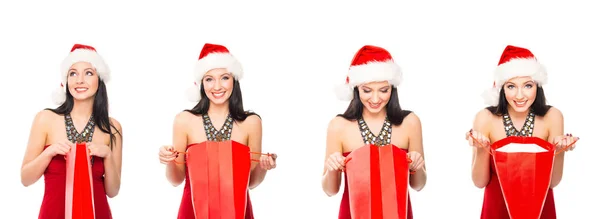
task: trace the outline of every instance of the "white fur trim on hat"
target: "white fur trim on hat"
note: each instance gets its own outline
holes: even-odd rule
[[[499,105],[499,99],[500,91],[505,82],[513,78],[518,77],[525,77],[530,76],[537,84],[541,86],[547,83],[547,72],[545,67],[534,58],[514,58],[507,62],[498,66],[495,71],[494,75],[495,83],[496,87],[488,89],[483,92],[482,96],[486,105],[495,106]]]
[[[204,75],[209,71],[213,69],[220,68],[224,68],[233,75],[234,78],[238,81],[243,78],[243,70],[241,64],[234,56],[229,53],[211,53],[200,59],[197,61],[194,72],[194,79],[196,83],[193,87],[188,88],[186,91],[186,95],[188,99],[192,102],[197,102],[201,99],[200,88],[201,81]]]
[[[494,78],[497,86],[501,87],[505,82],[515,77],[519,77],[530,76],[535,81],[539,84],[542,85],[547,83],[547,73],[545,67],[534,58],[514,58],[507,62],[498,66],[495,71]]]
[[[366,64],[361,65],[351,66],[348,73],[348,77],[349,81],[348,83],[336,86],[335,91],[338,99],[343,100],[352,100],[353,96],[353,88],[361,84],[373,82],[384,81],[388,81],[392,86],[398,87],[401,83],[403,78],[403,74],[401,69],[399,65],[392,60],[383,62],[370,62]]]
[[[106,64],[101,56],[96,52],[92,50],[84,49],[76,49],[67,56],[63,61],[61,65],[61,75],[63,79],[63,84],[66,84],[66,80],[68,75],[69,70],[74,63],[81,62],[87,62],[91,64],[95,69],[100,79],[102,79],[106,84],[110,79],[110,69]]]
[[[60,105],[65,102],[66,98],[66,92],[65,90],[62,86],[57,88],[52,92],[52,100],[54,104],[59,105]]]

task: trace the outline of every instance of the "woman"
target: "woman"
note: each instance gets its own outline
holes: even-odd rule
[[[489,151],[489,146],[499,140],[509,136],[524,136],[541,138],[557,145],[558,150],[570,145],[579,138],[563,134],[564,125],[562,113],[556,108],[546,104],[543,86],[547,79],[547,73],[543,65],[539,63],[532,53],[527,49],[508,45],[505,49],[495,72],[494,87],[485,93],[486,103],[491,105],[476,114],[472,130],[465,135],[471,146],[474,146],[472,164],[472,180],[477,188],[485,188],[481,218],[489,219],[494,218],[509,218],[507,210],[500,186]],[[561,181],[565,153],[560,153],[555,157],[553,170],[550,185],[540,219],[549,219],[556,218],[554,199],[552,190]]]
[[[37,113],[33,123],[21,170],[21,181],[24,186],[33,185],[43,174],[45,185],[45,192],[38,218],[65,218],[66,161],[64,157],[77,142],[86,142],[91,156],[95,214],[97,219],[108,219],[113,217],[106,196],[113,198],[119,193],[121,181],[122,129],[120,124],[116,119],[109,117],[107,92],[105,84],[110,78],[110,72],[108,67],[93,47],[79,44],[75,44],[61,66],[61,86],[53,94],[53,100],[59,107],[55,109],[46,109]]]
[[[177,153],[185,151],[189,145],[206,141],[220,141],[233,140],[248,146],[252,152],[261,152],[262,146],[262,123],[260,117],[255,113],[244,111],[239,81],[243,75],[241,64],[231,55],[225,46],[213,44],[205,44],[202,50],[194,73],[196,86],[187,92],[191,100],[199,103],[192,109],[183,111],[176,116],[173,128],[173,145],[160,147],[159,158],[162,163],[167,165],[166,172],[166,177],[175,187],[186,181],[178,216],[179,219],[188,219],[195,218],[191,198],[190,183],[184,157]],[[250,189],[256,188],[264,179],[267,171],[276,167],[276,155],[264,156],[252,154],[253,159],[260,159],[260,164],[258,168],[252,163],[249,184]],[[249,194],[248,199],[245,219],[254,219]],[[223,124],[220,128],[213,124]]]
[[[370,45],[366,45],[359,50],[354,58],[344,85],[337,88],[336,93],[340,99],[351,101],[345,113],[337,116],[329,123],[327,135],[327,145],[325,165],[322,180],[322,188],[329,197],[338,193],[341,182],[341,174],[345,166],[345,157],[355,150],[367,144],[374,144],[379,146],[392,144],[408,152],[408,156],[412,161],[409,169],[415,173],[410,176],[410,186],[415,190],[419,191],[425,186],[426,178],[425,164],[423,154],[422,136],[420,119],[413,112],[401,109],[398,98],[397,89],[402,79],[400,68],[393,60],[389,52],[382,48]],[[346,181],[338,218],[343,219],[351,218],[350,212],[348,186]],[[409,200],[408,205],[408,218],[412,218],[412,211]],[[379,131],[370,127],[381,127]]]

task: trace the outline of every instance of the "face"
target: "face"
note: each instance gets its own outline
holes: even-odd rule
[[[98,88],[99,78],[96,71],[90,63],[86,62],[79,62],[72,65],[68,72],[67,78],[68,90],[75,100],[84,100],[88,99],[93,98],[96,93]]]
[[[232,92],[234,81],[233,75],[223,68],[219,68],[217,69],[213,69],[207,72],[204,76],[202,80],[203,86],[206,94],[210,101],[214,104],[222,104],[227,102]]]
[[[389,101],[391,94],[392,88],[388,81],[383,82],[374,82],[363,84],[358,87],[359,92],[359,96],[362,103],[367,110],[372,113],[379,113],[386,106]]]
[[[535,83],[531,77],[517,77],[509,80],[504,84],[504,92],[509,105],[513,109],[518,112],[527,112],[533,103],[536,97],[537,87],[537,83]]]

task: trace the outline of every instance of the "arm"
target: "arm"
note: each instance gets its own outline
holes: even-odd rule
[[[327,162],[330,156],[335,153],[342,153],[342,142],[340,136],[340,131],[344,129],[342,129],[341,118],[335,117],[329,124],[327,131],[326,150],[326,154],[324,171],[322,179],[322,189],[329,197],[333,196],[339,192],[341,181],[341,172],[336,170],[332,171],[327,168]]]
[[[43,152],[46,141],[47,133],[48,133],[47,126],[49,122],[49,117],[51,112],[41,111],[35,116],[31,129],[27,148],[24,157],[21,169],[21,182],[26,187],[36,182],[43,174],[48,165],[52,159],[52,157]]]
[[[112,126],[119,132],[113,131],[113,133],[115,136],[115,140],[112,145],[112,149],[110,153],[104,159],[104,166],[105,170],[104,181],[106,193],[109,198],[113,198],[119,193],[121,182],[121,175],[122,153],[122,128],[120,123],[112,118],[110,119]]]
[[[486,187],[489,182],[490,178],[490,170],[489,161],[490,163],[489,147],[473,147],[472,168],[472,181],[478,188],[482,188]],[[492,114],[486,109],[484,109],[476,115],[473,126],[473,130],[480,133],[482,135],[487,139],[490,139],[490,126]]]
[[[186,151],[187,143],[187,121],[189,120],[187,112],[181,112],[176,116],[173,127],[173,147],[175,151],[182,152]],[[177,186],[181,184],[185,179],[185,166],[183,163],[185,162],[185,158],[184,154],[179,154],[175,161],[178,163],[173,162],[169,162],[166,166],[166,176],[168,180],[173,186]]]
[[[425,186],[427,179],[426,169],[424,159],[425,161],[424,155],[422,135],[422,128],[420,120],[416,114],[412,113],[406,117],[405,121],[410,128],[409,131],[409,148],[408,146],[409,151],[415,151],[422,155],[423,161],[423,167],[418,170],[412,175],[410,177],[410,182],[409,180],[410,185],[414,190],[419,191]]]
[[[559,137],[564,135],[564,120],[563,115],[557,108],[551,107],[546,116],[548,118],[549,130],[549,139],[554,139],[555,137]],[[550,188],[554,188],[559,184],[562,179],[564,163],[565,152],[561,152],[555,156],[552,174]]]
[[[257,152],[262,153],[262,122],[260,118],[256,115],[248,116],[244,124],[244,130],[248,130],[248,145],[251,152]],[[260,166],[253,162],[251,166],[251,171],[249,184],[249,188],[253,189],[260,185],[264,179],[266,175],[267,170],[260,167]],[[256,160],[260,159],[261,154],[252,154],[251,157]]]

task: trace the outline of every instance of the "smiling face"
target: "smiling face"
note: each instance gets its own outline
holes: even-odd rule
[[[96,71],[90,63],[86,62],[78,62],[73,64],[69,70],[67,76],[67,80],[68,90],[75,100],[84,100],[89,99],[94,97],[98,89],[99,78]]]
[[[388,81],[382,82],[374,82],[363,84],[358,86],[360,101],[369,112],[374,113],[379,113],[388,103],[390,99],[391,95],[392,88]]]
[[[202,80],[203,85],[204,89],[206,95],[213,104],[222,104],[227,102],[232,93],[232,90],[234,86],[234,79],[233,75],[223,68],[217,68],[209,71],[205,74]]]
[[[506,99],[509,105],[514,111],[519,112],[528,112],[536,98],[537,92],[537,83],[530,77],[516,77],[507,81],[503,86]]]

